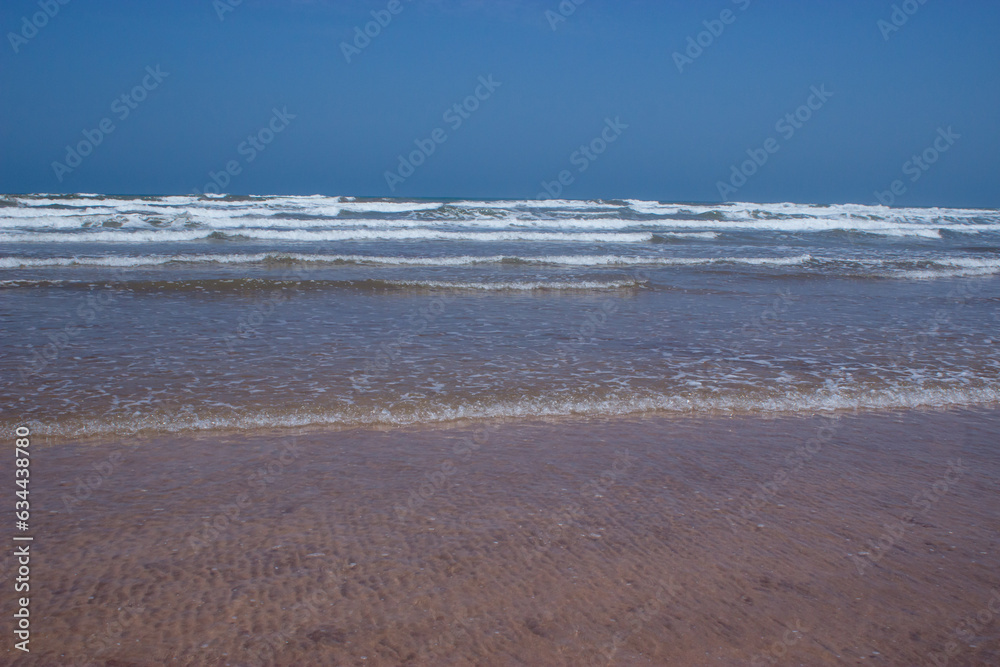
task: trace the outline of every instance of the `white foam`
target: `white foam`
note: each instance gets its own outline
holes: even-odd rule
[[[968,268],[987,268],[995,271],[1000,269],[1000,259],[987,259],[963,257],[954,257],[950,258],[934,258],[932,263],[944,266],[950,266]]]
[[[369,212],[394,213],[416,211],[433,210],[441,208],[443,204],[439,202],[417,203],[419,202],[349,202],[341,205],[343,210],[355,212]]]
[[[1000,273],[1000,259],[990,259],[963,257],[951,257],[947,258],[933,258],[926,263],[938,268],[898,269],[882,273],[883,277],[919,280],[930,280],[946,278],[987,276]],[[875,263],[867,262],[871,265]]]
[[[900,236],[912,235],[939,238],[938,229],[968,233],[1000,230],[1000,211],[977,209],[911,208],[895,209],[883,206],[871,206],[852,204],[822,206],[787,203],[763,204],[735,202],[706,205],[666,204],[629,199],[630,208],[639,213],[651,215],[687,215],[696,216],[714,212],[723,216],[724,221],[694,220],[686,223],[713,229],[753,229],[775,231],[829,231],[838,230]],[[665,220],[666,225],[683,225],[685,221]]]
[[[897,271],[887,275],[887,277],[911,279],[916,280],[927,280],[947,278],[987,276],[997,273],[997,269],[981,268],[968,268],[964,269],[956,268],[957,269],[931,270],[905,270]]]
[[[9,233],[0,234],[0,241],[15,243],[81,243],[85,242],[96,243],[148,243],[190,241],[206,239],[211,232],[199,231],[108,231],[102,230],[98,231],[89,229],[71,233],[56,233],[44,232],[28,234],[22,233]]]
[[[37,258],[33,257],[0,257],[0,269],[86,266],[128,268],[179,263],[254,264],[272,261],[287,261],[311,263],[342,263],[399,266],[451,267],[507,263],[517,263],[574,267],[747,265],[754,266],[800,266],[816,260],[822,267],[840,264],[864,267],[875,275],[887,278],[916,279],[931,279],[968,276],[983,276],[1000,273],[1000,260],[967,258],[941,258],[930,261],[918,260],[925,268],[906,269],[899,267],[899,260],[846,260],[827,257],[817,258],[809,254],[762,257],[662,257],[610,255],[549,255],[527,256],[494,255],[476,256],[416,257],[268,252],[251,254],[118,255]]]
[[[487,242],[522,242],[617,243],[642,243],[651,241],[654,234],[648,233],[486,232],[457,232],[429,229],[393,230],[318,230],[240,229],[237,235],[250,239],[292,241],[381,241],[426,240]],[[153,243],[207,240],[214,232],[203,230],[180,231],[170,230],[145,231],[141,230],[95,231],[88,229],[73,233],[0,233],[0,239],[8,242],[31,243],[37,242],[50,243]]]
[[[701,205],[665,204],[657,202],[638,200],[626,200],[626,202],[633,211],[641,214],[664,215],[671,215],[683,213],[689,213],[693,215],[710,212],[717,209],[717,206]]]
[[[118,421],[76,420],[64,424],[48,422],[33,424],[32,430],[39,434],[69,437],[82,437],[113,433],[123,435],[147,431],[169,432],[227,430],[252,430],[266,428],[289,428],[326,425],[344,427],[429,424],[468,420],[484,420],[579,417],[602,418],[671,415],[767,415],[827,413],[850,411],[968,407],[1000,404],[1000,388],[995,386],[975,388],[931,389],[893,387],[877,390],[851,390],[834,387],[811,391],[780,394],[696,396],[674,395],[633,396],[624,395],[593,399],[529,398],[440,405],[409,409],[390,406],[380,409],[293,411],[282,415],[272,411],[240,414],[235,416],[182,414],[167,421],[156,415],[145,417],[139,412],[131,419]]]
[[[173,262],[190,263],[249,264],[271,261],[286,261],[329,263],[347,263],[410,266],[459,266],[480,264],[517,263],[586,267],[591,266],[648,266],[736,264],[786,266],[802,264],[813,259],[809,254],[783,257],[704,257],[698,258],[623,256],[619,255],[550,255],[528,256],[495,255],[481,256],[417,257],[357,255],[334,255],[269,252],[252,254],[119,255],[97,257],[68,257],[46,258],[22,257],[0,257],[0,268],[29,268],[81,266],[132,267],[161,265]]]
[[[528,218],[511,215],[501,218],[488,217],[465,220],[437,220],[335,217],[339,213],[328,208],[309,211],[310,215],[324,214],[327,219],[276,218],[282,211],[249,208],[245,209],[199,209],[194,212],[179,213],[175,211],[108,211],[101,215],[90,212],[85,214],[25,215],[25,209],[16,209],[22,212],[6,219],[0,216],[0,234],[32,231],[34,235],[51,230],[102,230],[104,222],[111,221],[122,230],[161,231],[194,225],[212,231],[248,230],[257,234],[275,230],[299,230],[313,233],[328,231],[376,229],[381,230],[422,230],[427,233],[467,231],[489,231],[500,232],[518,229],[564,233],[631,230],[649,231],[650,225],[631,220],[599,217],[569,218]],[[658,235],[665,237],[711,240],[720,236],[716,231],[656,231]]]
[[[612,204],[598,200],[533,199],[533,200],[464,201],[455,201],[447,202],[447,205],[456,208],[528,209],[532,208],[543,209],[560,209],[558,208],[585,210],[594,209],[612,209],[623,208],[618,204]]]
[[[707,240],[712,240],[716,239],[721,235],[717,232],[663,232],[656,235],[671,238],[681,238]]]
[[[712,265],[799,266],[815,261],[822,266],[864,267],[869,271],[886,278],[927,279],[1000,274],[1000,260],[957,257],[914,261],[923,268],[907,269],[899,266],[900,260],[859,260],[829,257],[815,257],[810,254],[786,256],[745,257],[729,256],[701,257],[628,256],[624,255],[543,255],[529,256],[505,255],[422,257],[267,252],[263,253],[84,256],[38,258],[20,256],[0,257],[0,269],[85,266],[126,268],[181,263],[254,264],[272,261],[287,261],[311,263],[343,263],[398,266],[453,267],[486,264],[517,263],[574,267],[633,266],[704,266]]]
[[[570,290],[615,290],[640,287],[645,282],[635,280],[613,281],[511,281],[489,282],[454,281],[413,280],[411,281],[386,281],[388,284],[402,286],[481,291],[534,291],[555,290],[559,291]]]
[[[315,241],[321,232],[337,232],[346,227],[370,229],[407,230],[414,234],[405,238],[433,237],[443,233],[501,232],[511,227],[549,231],[553,233],[604,232],[634,228],[679,238],[711,239],[710,234],[758,232],[787,233],[845,232],[896,237],[940,239],[942,231],[961,233],[1000,232],[1000,212],[980,209],[908,208],[900,209],[852,204],[824,206],[781,203],[667,204],[636,200],[625,202],[635,212],[657,216],[678,216],[683,219],[667,218],[631,220],[613,215],[623,205],[604,201],[545,200],[469,201],[442,202],[385,200],[371,201],[313,195],[241,198],[176,196],[152,198],[129,198],[14,196],[7,198],[19,206],[0,208],[0,231],[38,230],[31,239],[50,242],[93,240],[101,242],[134,242],[141,237],[81,237],[73,239],[39,236],[49,230],[63,230],[74,227],[100,228],[103,222],[112,218],[123,225],[123,231],[140,230],[164,234],[177,232],[176,227],[197,224],[208,230],[242,229],[253,238],[275,238],[267,235],[272,231],[307,234],[302,238]],[[422,220],[414,214],[448,208],[451,216]],[[156,217],[159,226],[165,220],[169,229],[154,229],[145,221],[148,216]],[[10,242],[27,242],[27,236],[6,236]],[[366,219],[372,213],[388,216],[379,220]],[[160,237],[164,240],[192,240],[188,237]],[[698,217],[711,212],[721,219]],[[347,240],[334,234],[329,240]],[[481,240],[507,240],[484,236]]]

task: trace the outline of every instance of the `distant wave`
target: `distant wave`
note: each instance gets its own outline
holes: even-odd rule
[[[190,196],[147,197],[37,196],[0,197],[0,240],[15,242],[81,243],[182,242],[232,238],[293,241],[410,240],[637,242],[675,238],[710,240],[724,234],[768,234],[843,233],[883,237],[940,240],[943,233],[962,234],[1000,233],[1000,211],[983,209],[905,208],[853,204],[827,205],[732,203],[710,204],[676,204],[637,200],[585,200],[416,201],[315,196],[202,197]],[[550,236],[524,236],[513,230],[533,230]]]
[[[879,205],[842,204],[828,205],[785,203],[764,204],[745,202],[735,202],[707,205],[674,204],[637,200],[628,200],[629,208],[639,213],[654,215],[672,215],[688,213],[694,215],[716,212],[730,219],[778,219],[801,218],[826,219],[849,218],[860,220],[919,220],[933,222],[943,222],[982,219],[1000,223],[1000,212],[994,209],[960,209],[932,207],[928,208],[895,208]]]

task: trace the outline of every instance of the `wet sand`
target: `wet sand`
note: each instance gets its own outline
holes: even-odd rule
[[[182,436],[77,444],[37,442],[33,463],[32,653],[24,657],[6,640],[0,659],[3,664],[194,665],[991,665],[1000,663],[1000,411],[927,412],[910,411],[840,417],[584,420],[402,429]],[[9,592],[13,575],[9,550],[4,553],[2,586]]]

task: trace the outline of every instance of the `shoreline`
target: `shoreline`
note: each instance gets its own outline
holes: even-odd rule
[[[1000,588],[1000,508],[995,501],[1000,465],[996,444],[1000,409],[977,409],[786,417],[641,418],[527,421],[385,429],[178,435],[88,443],[44,443],[32,467],[37,533],[33,563],[33,656],[7,649],[6,660],[138,665],[263,664],[513,664],[572,665],[607,664],[932,664],[933,654],[956,664],[986,664],[1000,657],[1000,607],[990,596]],[[966,619],[982,612],[995,618],[970,635]]]
[[[150,428],[121,432],[90,433],[83,435],[64,435],[32,429],[32,435],[48,445],[92,444],[100,445],[110,441],[127,438],[142,442],[164,438],[295,437],[302,435],[320,435],[324,433],[377,432],[390,432],[402,430],[444,430],[529,423],[576,426],[613,421],[640,422],[650,420],[672,421],[746,419],[771,420],[822,417],[870,416],[912,413],[928,413],[935,414],[988,412],[1000,410],[1000,403],[991,400],[974,403],[951,404],[899,405],[888,407],[863,406],[831,408],[739,411],[719,409],[686,412],[667,410],[657,410],[609,415],[578,413],[459,417],[396,423],[321,422],[245,427],[229,425],[209,428],[189,427],[171,431],[160,431]],[[34,425],[42,422],[34,419],[26,422],[11,422],[10,431],[20,425]]]

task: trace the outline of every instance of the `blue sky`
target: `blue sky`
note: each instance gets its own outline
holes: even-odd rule
[[[705,2],[563,1],[509,0],[378,0],[374,1],[230,0],[127,1],[123,0],[5,0],[0,7],[0,127],[0,191],[166,194],[218,189],[231,193],[435,197],[531,198],[548,190],[572,198],[637,198],[670,201],[774,201],[874,203],[877,192],[890,193],[896,205],[1000,206],[1000,37],[1000,4],[992,1],[732,0]],[[381,18],[353,48],[344,49],[375,19]]]

